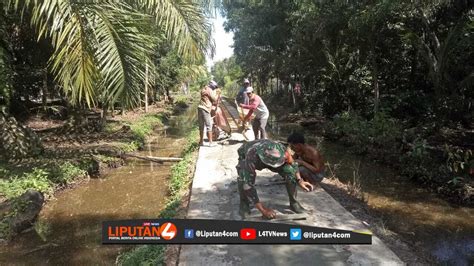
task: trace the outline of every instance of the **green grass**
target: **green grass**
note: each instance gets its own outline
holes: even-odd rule
[[[26,192],[27,190],[32,189],[36,190],[48,196],[52,195],[56,186],[63,185],[73,182],[74,179],[85,176],[86,172],[83,168],[68,161],[63,162],[56,162],[46,165],[43,167],[36,167],[27,172],[23,169],[23,173],[17,169],[15,170],[9,170],[5,168],[1,168],[0,173],[2,179],[0,179],[0,195],[10,199],[17,197]]]
[[[198,131],[195,127],[187,137],[187,143],[182,152],[183,160],[172,166],[169,187],[170,194],[165,207],[160,214],[160,218],[172,218],[176,216],[178,208],[181,204],[184,192],[187,190],[191,180],[194,166],[193,159],[193,154],[198,148]],[[117,260],[119,265],[163,265],[166,258],[164,254],[166,249],[166,245],[144,245],[127,252],[120,254]]]
[[[137,150],[141,148],[142,147],[144,142],[139,141],[135,140],[127,143],[120,143],[117,145],[120,150],[124,152],[132,152]]]
[[[146,137],[152,134],[155,127],[158,126],[163,125],[162,120],[162,116],[159,114],[147,114],[141,118],[137,121],[129,124],[130,127],[133,135],[136,139],[142,142],[146,141]]]
[[[45,194],[51,194],[53,189],[53,184],[49,177],[50,174],[45,169],[37,168],[33,168],[31,172],[26,172],[21,175],[15,176],[10,177],[10,179],[0,179],[0,194],[8,199],[11,199],[19,196],[25,192],[30,189],[34,189]],[[5,171],[2,172],[5,173]]]
[[[126,266],[131,265],[143,265],[141,266],[150,265],[163,265],[164,259],[164,253],[166,249],[166,245],[147,245],[143,246],[140,246],[128,252],[121,254],[118,258],[118,264]]]
[[[59,164],[52,168],[51,175],[49,179],[55,184],[62,184],[62,185],[70,183],[76,178],[86,176],[86,171],[75,165],[70,162],[67,161],[60,164]]]
[[[56,187],[72,183],[76,178],[86,176],[86,171],[90,166],[91,162],[85,154],[80,154],[81,158],[76,158],[79,162],[77,163],[58,158],[47,160],[39,166],[31,168],[21,167],[13,167],[6,165],[0,165],[0,195],[9,199],[20,196],[29,189],[34,189],[45,194],[47,196],[51,195]],[[155,127],[162,124],[162,116],[158,114],[148,114],[129,124],[134,138],[134,140],[120,145],[119,149],[125,152],[130,152],[139,149],[143,144],[146,137],[152,134]],[[114,158],[107,158],[104,156],[100,160],[106,163]]]

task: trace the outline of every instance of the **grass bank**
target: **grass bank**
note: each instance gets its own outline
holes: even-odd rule
[[[159,215],[159,218],[176,218],[178,214],[180,207],[185,199],[185,196],[189,189],[195,167],[197,151],[199,146],[198,143],[198,131],[195,127],[187,137],[187,141],[182,153],[183,160],[172,166],[170,178],[168,186],[169,188],[169,194],[166,205]],[[118,256],[117,261],[118,265],[161,265],[165,263],[166,257],[166,250],[168,246],[164,245],[144,245],[123,253]]]
[[[132,116],[124,116],[107,122],[103,130],[99,132],[88,132],[80,133],[57,131],[49,132],[41,137],[45,147],[44,152],[34,157],[24,159],[20,161],[14,161],[0,162],[0,202],[13,201],[28,190],[32,189],[41,192],[47,199],[52,197],[56,191],[72,186],[86,180],[91,176],[97,176],[104,173],[109,169],[123,165],[123,160],[115,154],[134,151],[143,146],[147,138],[152,135],[156,127],[163,126],[163,122],[166,118],[162,113],[142,114],[136,114]],[[0,213],[0,239],[9,239],[11,235],[6,220],[9,217],[19,210],[14,209],[5,213]]]

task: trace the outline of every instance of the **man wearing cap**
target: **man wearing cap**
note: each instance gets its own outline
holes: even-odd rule
[[[246,88],[250,86],[250,82],[249,80],[245,78],[244,81],[244,85],[239,91],[236,98],[236,102],[239,104],[244,104],[248,105],[249,103],[249,99],[246,93],[245,92]]]
[[[238,174],[238,186],[240,197],[240,206],[239,213],[244,219],[246,214],[250,214],[250,203],[256,204],[254,205],[262,214],[265,218],[270,219],[275,218],[275,212],[271,209],[264,206],[259,200],[255,186],[256,170],[268,169],[281,175],[285,180],[291,209],[296,212],[301,214],[304,210],[296,199],[296,185],[298,184],[303,190],[308,192],[313,190],[313,186],[302,179],[298,171],[298,164],[292,160],[291,155],[283,145],[277,142],[270,140],[256,140],[244,143],[238,150],[239,161],[236,167]]]
[[[241,108],[248,109],[250,110],[244,118],[244,122],[249,121],[253,113],[255,113],[255,117],[252,123],[252,128],[254,132],[255,139],[267,139],[266,126],[269,117],[269,113],[268,109],[263,101],[259,95],[253,93],[253,87],[247,87],[245,91],[249,98],[249,105],[244,104],[240,104]]]
[[[209,146],[216,146],[212,141],[212,120],[210,112],[211,112],[213,104],[215,104],[217,100],[217,96],[214,91],[218,86],[215,81],[211,80],[208,85],[204,87],[201,91],[201,95],[200,102],[198,106],[198,114],[199,126],[200,138],[199,145],[202,146],[203,144],[204,130],[206,130],[209,143]]]

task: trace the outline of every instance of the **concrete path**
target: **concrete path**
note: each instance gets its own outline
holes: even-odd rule
[[[298,265],[403,265],[402,261],[374,235],[372,245],[183,245],[180,252],[179,265]],[[242,220],[238,214],[239,200],[236,179],[237,150],[243,141],[242,135],[234,132],[230,140],[215,147],[201,147],[195,172],[187,218]],[[327,193],[321,188],[306,193],[299,189],[297,198],[309,214],[309,219],[292,223],[305,225],[349,230],[368,231],[366,227]],[[258,173],[257,181],[259,197],[264,204],[282,212],[289,207],[287,194],[284,185],[267,185],[282,180],[279,176],[269,171],[265,170]],[[236,109],[227,104],[228,115],[236,115]],[[252,215],[259,212],[254,208]]]

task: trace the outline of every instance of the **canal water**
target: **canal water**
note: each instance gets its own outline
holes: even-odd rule
[[[37,223],[34,229],[20,235],[10,243],[0,246],[0,265],[12,264],[21,265],[106,265],[114,264],[118,254],[132,246],[105,246],[101,244],[101,227],[102,221],[120,219],[145,218],[157,218],[164,205],[168,191],[168,181],[171,163],[160,164],[141,160],[127,160],[126,166],[121,167],[98,179],[92,179],[87,183],[70,190],[62,191],[57,197],[46,204],[41,212]],[[160,135],[151,143],[146,144],[145,149],[137,154],[160,157],[179,157],[187,135],[195,120],[195,108],[188,108],[183,114],[170,118],[169,128],[156,133]]]

